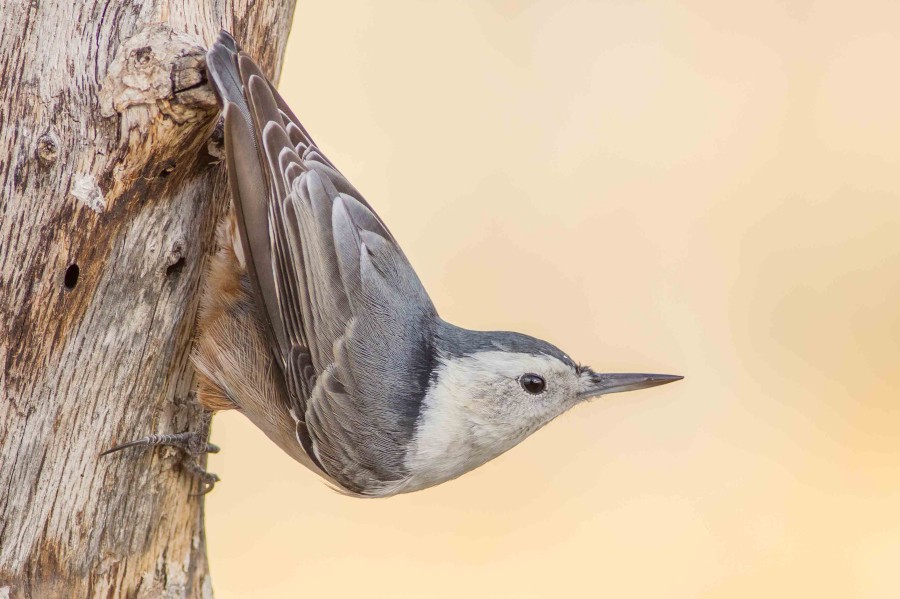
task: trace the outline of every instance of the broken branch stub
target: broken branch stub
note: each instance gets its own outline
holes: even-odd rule
[[[186,33],[174,30],[166,24],[154,24],[142,30],[121,44],[101,85],[99,96],[102,117],[119,117],[118,138],[122,154],[128,156],[128,162],[117,161],[112,173],[110,191],[107,195],[108,203],[120,196],[137,177],[150,178],[170,175],[181,162],[191,162],[205,143],[214,124],[212,117],[218,109],[215,96],[206,81],[205,64],[205,50],[200,39]]]

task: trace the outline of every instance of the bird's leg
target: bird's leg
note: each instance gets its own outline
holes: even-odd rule
[[[133,441],[118,445],[103,452],[99,455],[104,456],[117,451],[132,447],[141,447],[167,446],[181,449],[185,454],[196,457],[206,453],[216,453],[220,450],[219,446],[205,442],[205,437],[200,432],[185,432],[184,433],[157,435],[150,435]]]
[[[101,457],[131,447],[149,447],[164,446],[173,447],[181,450],[183,457],[182,463],[187,471],[200,481],[202,487],[200,492],[192,495],[196,496],[203,495],[211,491],[216,482],[220,480],[217,475],[208,472],[198,463],[198,459],[206,453],[218,453],[221,448],[208,442],[209,430],[212,416],[212,412],[204,411],[203,420],[199,431],[157,435],[151,435],[113,447],[101,453]]]

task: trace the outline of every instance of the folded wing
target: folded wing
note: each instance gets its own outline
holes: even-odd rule
[[[255,63],[223,32],[208,54],[208,75],[224,107],[226,159],[246,263],[271,341],[272,350],[282,370],[298,430],[298,441],[323,469],[350,492],[378,495],[405,479],[404,456],[434,360],[430,328],[436,317],[431,301],[393,236],[356,189],[336,170]]]

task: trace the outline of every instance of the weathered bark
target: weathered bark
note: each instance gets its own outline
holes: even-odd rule
[[[269,73],[278,73],[293,10],[293,0],[79,0],[0,0],[0,366],[0,597],[45,599],[59,597],[211,597],[205,552],[202,499],[188,496],[198,488],[173,451],[129,451],[98,459],[99,453],[117,443],[149,434],[188,431],[200,425],[201,411],[188,397],[193,377],[188,357],[201,272],[214,240],[215,221],[227,204],[223,167],[214,165],[208,142],[217,108],[203,71],[204,50],[221,28],[228,28]]]

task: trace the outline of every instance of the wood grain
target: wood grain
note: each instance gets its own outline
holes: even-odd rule
[[[0,7],[0,376],[0,597],[44,599],[58,597],[212,597],[205,553],[202,499],[188,496],[197,488],[174,452],[130,450],[100,459],[97,454],[117,443],[150,434],[190,430],[198,426],[202,413],[189,394],[194,379],[188,359],[201,276],[214,239],[215,224],[228,202],[224,171],[210,154],[209,139],[217,114],[214,97],[205,82],[202,53],[221,28],[229,29],[268,72],[277,75],[293,13],[293,0],[215,1],[5,0]]]

